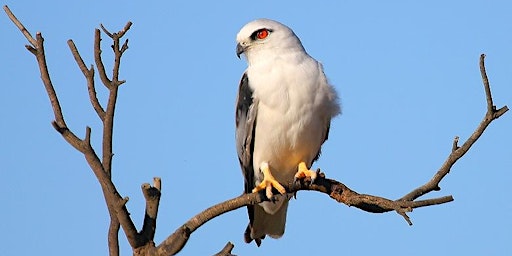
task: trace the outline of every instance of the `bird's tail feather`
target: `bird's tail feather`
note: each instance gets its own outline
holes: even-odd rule
[[[259,205],[254,205],[254,218],[252,224],[253,225],[249,224],[244,235],[246,243],[250,243],[253,239],[259,247],[261,243],[261,239],[264,239],[266,235],[268,235],[273,238],[280,238],[284,234],[288,204],[288,199],[285,199],[278,211],[273,214],[268,213]]]

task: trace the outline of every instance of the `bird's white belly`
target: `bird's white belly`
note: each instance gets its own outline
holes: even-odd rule
[[[301,106],[296,106],[288,111],[284,112],[271,108],[260,102],[256,126],[253,164],[256,178],[256,184],[258,184],[264,179],[259,167],[264,161],[269,164],[271,173],[282,185],[292,181],[297,170],[298,164],[302,161],[309,165],[315,157],[319,150],[322,143],[326,127],[326,120],[314,114],[318,112],[313,104],[305,104]]]

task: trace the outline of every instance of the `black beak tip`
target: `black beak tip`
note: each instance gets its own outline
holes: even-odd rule
[[[244,49],[242,45],[241,44],[237,44],[236,50],[236,54],[239,59],[240,59],[240,55],[244,53]]]

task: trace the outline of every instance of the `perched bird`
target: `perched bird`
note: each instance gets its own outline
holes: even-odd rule
[[[236,55],[245,54],[248,66],[241,79],[236,105],[236,147],[245,182],[245,193],[252,193],[264,190],[268,198],[273,200],[248,207],[249,224],[245,232],[245,242],[250,243],[253,239],[259,247],[266,234],[273,238],[279,238],[284,234],[289,195],[281,184],[286,184],[300,178],[308,177],[315,178],[316,172],[310,170],[312,163],[319,158],[321,146],[328,137],[331,119],[341,112],[336,91],[328,82],[321,64],[307,54],[299,39],[291,29],[279,22],[267,19],[258,19],[245,25],[237,35]],[[273,188],[280,193],[273,196]]]

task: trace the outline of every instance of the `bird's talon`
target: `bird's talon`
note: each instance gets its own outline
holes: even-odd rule
[[[299,181],[297,180],[308,178],[308,176],[311,180],[310,185],[313,184],[319,173],[319,169],[318,169],[315,171],[309,170],[304,162],[300,162],[302,163],[299,163],[298,170],[294,177],[294,182]]]
[[[272,200],[274,194],[272,190],[274,187],[280,194],[284,194],[286,193],[286,189],[273,177],[268,166],[268,164],[265,164],[262,169],[262,171],[264,175],[263,181],[252,190],[253,193],[258,192],[262,190],[265,190],[265,194],[268,199]]]

